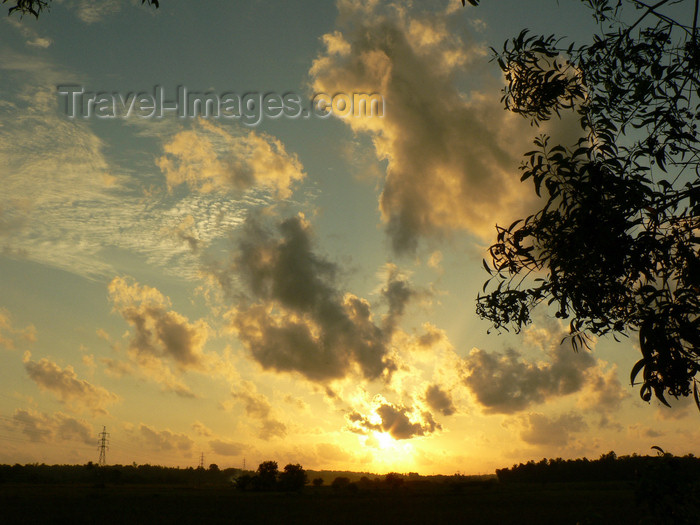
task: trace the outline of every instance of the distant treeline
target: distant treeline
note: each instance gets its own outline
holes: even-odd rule
[[[232,468],[220,470],[216,464],[210,465],[208,469],[200,468],[178,468],[149,465],[115,465],[99,467],[91,462],[85,465],[47,465],[43,464],[11,465],[0,465],[0,483],[42,483],[46,484],[65,483],[157,484],[172,485],[207,484],[223,484],[230,483],[244,471],[240,469]]]
[[[232,468],[220,469],[215,463],[206,468],[184,468],[168,467],[145,464],[99,466],[90,462],[84,465],[60,465],[30,464],[0,465],[0,483],[63,484],[128,484],[161,485],[228,485],[243,490],[252,490],[259,489],[255,480],[261,472]],[[495,475],[478,475],[474,476],[454,475],[438,475],[422,476],[414,472],[405,474],[393,473],[379,475],[366,472],[334,471],[324,470],[320,471],[304,470],[306,484],[316,487],[324,486],[338,490],[386,488],[429,486],[449,486],[453,488],[459,488],[496,482]]]
[[[585,481],[597,482],[606,481],[636,481],[640,478],[662,473],[678,479],[700,480],[700,459],[691,454],[683,457],[676,457],[661,451],[658,456],[641,456],[636,454],[618,457],[614,452],[610,452],[595,460],[584,459],[543,459],[538,462],[532,461],[496,471],[499,482],[552,482]]]

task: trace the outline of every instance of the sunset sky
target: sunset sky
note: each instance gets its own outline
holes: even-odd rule
[[[163,1],[157,11],[134,0],[58,0],[38,19],[0,14],[0,463],[84,463],[98,460],[97,438],[104,425],[111,436],[107,463],[197,466],[200,456],[223,467],[253,467],[267,459],[317,469],[478,474],[532,459],[649,453],[653,444],[676,454],[700,453],[697,409],[687,400],[675,401],[673,409],[641,401],[628,373],[639,357],[635,333],[626,341],[598,340],[590,352],[573,353],[564,328],[545,308],[536,312],[533,325],[520,334],[497,334],[475,315],[475,299],[487,276],[481,264],[498,224],[508,224],[537,207],[530,186],[519,182],[518,163],[539,130],[501,108],[501,74],[488,51],[524,28],[585,39],[594,28],[588,12],[575,1],[486,0],[477,8],[452,0]],[[194,93],[298,95],[304,109],[314,93],[378,93],[384,100],[384,116],[289,116],[248,121],[244,118],[123,115],[111,118],[67,116],[65,85],[128,100],[135,93],[153,94],[158,85],[172,102],[181,86]],[[577,125],[565,119],[544,130],[565,142],[576,141]]]

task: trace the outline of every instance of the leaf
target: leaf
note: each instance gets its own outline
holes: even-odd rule
[[[489,274],[489,275],[493,275],[491,270],[485,259],[482,259],[482,263],[485,269]]]
[[[645,359],[640,359],[634,366],[632,369],[630,376],[630,381],[632,386],[636,385],[635,384],[635,379],[636,377],[645,365]]]
[[[664,455],[666,454],[664,450],[660,447],[655,445],[651,447],[651,449],[656,450],[661,454],[659,455]]]

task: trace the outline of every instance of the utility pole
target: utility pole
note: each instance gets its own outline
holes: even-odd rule
[[[100,466],[106,466],[106,451],[108,448],[108,443],[109,443],[108,439],[109,433],[106,432],[106,428],[107,427],[103,426],[103,431],[99,434],[100,438],[98,442],[99,457],[98,464]]]
[[[244,456],[243,461],[243,469],[241,470],[245,471],[246,469],[246,460]]]

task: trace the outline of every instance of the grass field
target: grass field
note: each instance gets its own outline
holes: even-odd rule
[[[591,484],[558,483],[554,484],[518,484],[471,487],[457,491],[445,488],[441,490],[426,490],[404,487],[394,490],[374,490],[351,492],[337,492],[328,487],[315,488],[307,487],[302,493],[242,493],[228,487],[209,487],[114,485],[105,486],[0,484],[0,523],[64,523],[68,524],[117,523],[152,524],[169,523],[237,523],[332,524],[359,523],[482,524],[564,525],[569,524],[637,524],[643,515],[635,505],[632,488],[625,483],[612,483],[599,486]]]

